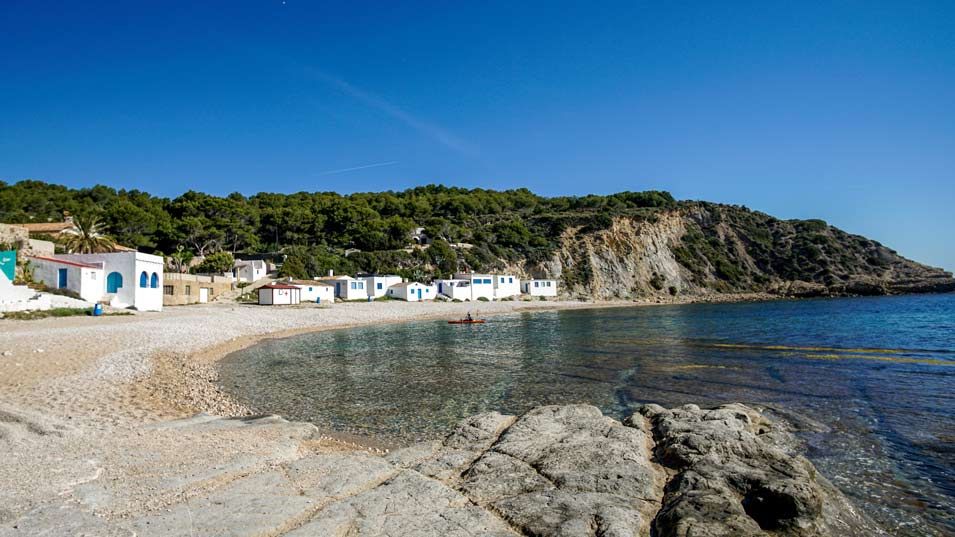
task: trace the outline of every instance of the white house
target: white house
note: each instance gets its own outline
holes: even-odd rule
[[[240,282],[251,283],[266,277],[268,271],[266,262],[262,260],[242,260],[236,259],[233,271],[233,276]]]
[[[279,284],[272,283],[258,288],[258,304],[263,305],[292,305],[301,303],[301,291],[299,287],[293,285]]]
[[[454,275],[454,280],[465,280],[470,283],[471,293],[470,300],[478,300],[482,297],[492,301],[495,297],[494,280],[494,276],[489,274],[459,273]]]
[[[442,295],[452,300],[471,301],[471,293],[470,280],[444,279],[438,279],[434,281],[437,289],[437,294]]]
[[[289,280],[287,284],[300,288],[300,300],[304,302],[334,303],[335,293],[335,287],[329,284],[313,280]]]
[[[524,280],[521,283],[521,289],[522,293],[532,296],[538,296],[553,297],[557,296],[557,281],[544,279],[540,280],[536,279]]]
[[[104,273],[103,263],[86,263],[51,257],[27,256],[33,268],[33,279],[44,283],[47,287],[55,289],[66,289],[74,292],[83,300],[94,303],[103,299],[105,294]]]
[[[417,301],[432,300],[436,298],[437,294],[437,290],[435,286],[422,284],[417,282],[402,282],[389,287],[386,294],[391,298],[408,301]]]
[[[358,279],[364,281],[368,297],[377,298],[384,296],[390,287],[397,284],[402,283],[402,277],[395,275],[367,274],[359,274]]]
[[[335,290],[335,297],[345,300],[363,300],[368,298],[365,281],[356,279],[349,276],[337,276],[331,275],[326,277],[316,278],[317,281],[334,286]]]
[[[105,276],[103,300],[108,300],[111,306],[119,308],[131,307],[141,311],[161,311],[163,304],[163,277],[164,259],[159,256],[132,251],[120,251],[116,252],[83,254],[63,254],[55,256],[55,259],[69,261],[76,263],[95,266],[102,265]]]
[[[521,293],[520,286],[520,280],[511,275],[498,274],[493,276],[494,288],[494,296],[496,299],[500,299],[518,295]]]

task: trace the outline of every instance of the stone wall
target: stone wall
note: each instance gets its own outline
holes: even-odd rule
[[[194,304],[199,302],[201,288],[208,289],[208,301],[210,302],[220,295],[233,289],[234,283],[234,278],[230,276],[197,275],[176,273],[165,273],[163,277],[163,306]]]

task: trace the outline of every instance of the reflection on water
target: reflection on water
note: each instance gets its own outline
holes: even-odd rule
[[[801,425],[809,456],[829,478],[896,534],[955,535],[955,295],[567,311],[499,316],[482,325],[449,325],[436,321],[309,334],[265,342],[232,355],[221,365],[221,381],[228,390],[260,411],[275,412],[346,433],[372,435],[399,445],[440,435],[462,417],[488,409],[517,414],[538,405],[587,402],[621,419],[645,401],[670,406],[691,402],[706,405],[737,401],[763,405]]]

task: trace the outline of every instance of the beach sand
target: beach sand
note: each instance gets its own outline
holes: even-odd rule
[[[247,416],[251,411],[234,402],[215,385],[214,362],[231,352],[266,338],[287,336],[310,331],[416,320],[459,318],[469,311],[480,316],[535,310],[641,305],[654,302],[593,303],[570,301],[514,301],[482,303],[406,302],[393,301],[271,307],[232,303],[171,307],[162,312],[120,316],[51,318],[32,321],[0,320],[0,461],[0,523],[11,521],[28,510],[54,501],[78,503],[107,519],[155,510],[180,499],[157,497],[169,489],[169,479],[187,480],[211,467],[244,467],[242,461],[253,460],[258,467],[287,450],[286,439],[272,437],[274,429],[253,427],[220,433],[199,428],[183,432],[149,425],[202,413],[224,416]],[[356,445],[330,431],[321,431],[320,439],[297,444],[296,450],[329,451],[372,449],[373,442]],[[97,511],[97,498],[83,495],[93,482],[114,484],[123,501],[110,500],[108,509]],[[765,299],[759,296],[719,296],[712,300]],[[201,492],[198,485],[177,490],[184,495]]]

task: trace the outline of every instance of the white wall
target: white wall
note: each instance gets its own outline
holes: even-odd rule
[[[455,279],[463,279],[470,280],[471,284],[471,300],[477,300],[482,297],[492,300],[494,299],[494,276],[490,274],[475,274],[466,273],[462,274],[455,274]]]
[[[360,300],[368,298],[365,282],[362,280],[357,280],[351,277],[340,279],[325,279],[319,278],[318,281],[335,286],[335,296],[344,300]]]
[[[67,280],[64,288],[78,294],[82,300],[93,303],[97,302],[103,298],[104,293],[103,273],[102,269],[81,267],[69,264],[33,257],[28,258],[33,269],[33,276],[35,280],[41,282],[49,288],[59,289],[59,275],[61,268],[66,270]]]
[[[92,254],[64,254],[56,257],[87,264],[103,263],[103,285],[105,296],[111,296],[106,286],[110,273],[117,272],[122,276],[122,287],[112,294],[111,305],[118,307],[132,307],[141,311],[161,311],[163,303],[163,257],[137,252],[112,252]],[[140,275],[143,271],[147,273],[146,288],[140,287]],[[156,286],[152,287],[152,274],[156,274]]]
[[[452,279],[440,280],[435,280],[435,285],[437,292],[453,300],[471,301],[471,296],[470,280],[456,280]]]
[[[301,290],[301,302],[315,302],[320,298],[322,303],[333,303],[335,295],[333,286],[316,284],[310,285],[304,284],[292,283],[289,285],[293,285],[297,287]]]
[[[388,296],[399,300],[414,301],[435,300],[437,293],[437,287],[414,282],[408,285],[393,286],[388,289]],[[421,290],[421,299],[418,298],[418,291]]]
[[[367,296],[374,298],[378,298],[384,296],[390,287],[402,282],[402,278],[400,276],[392,275],[380,275],[361,278],[361,280],[365,282]]]
[[[512,275],[500,274],[493,275],[494,287],[494,292],[495,298],[499,299],[519,295],[520,293],[520,280]]]
[[[554,280],[526,280],[522,282],[522,293],[533,296],[557,296],[557,282]]]

